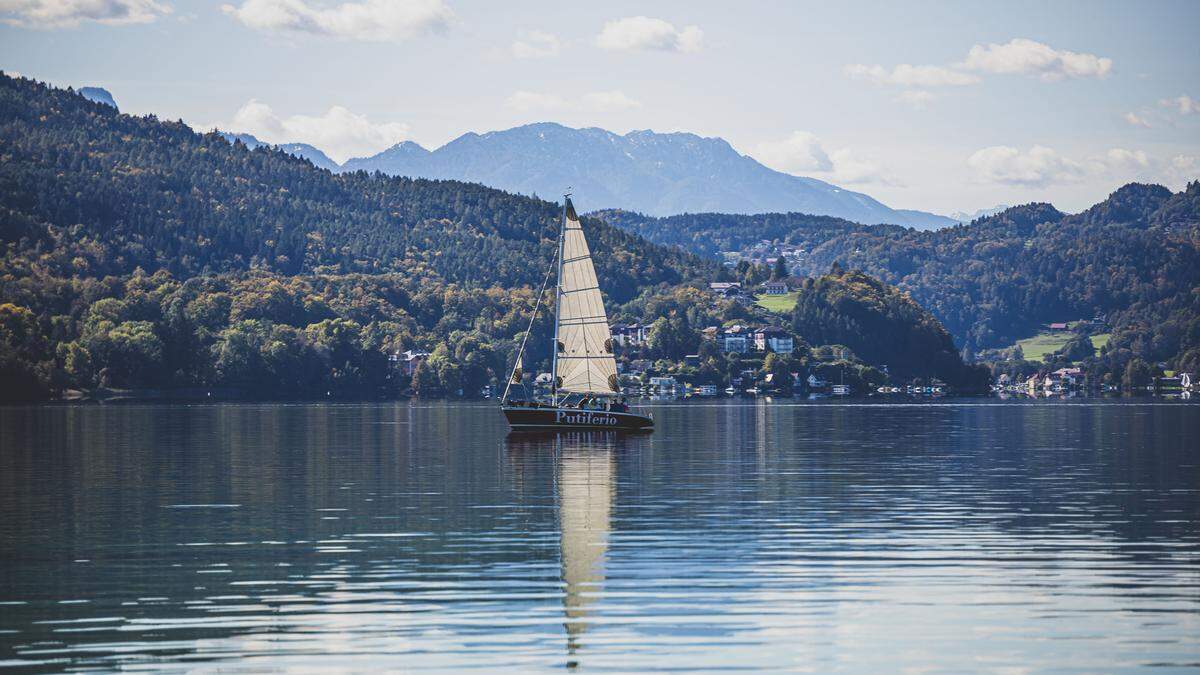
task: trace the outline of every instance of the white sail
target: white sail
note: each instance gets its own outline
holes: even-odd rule
[[[620,391],[608,322],[589,249],[580,221],[569,198],[565,206],[565,218],[560,268],[558,312],[556,319],[557,356],[555,376],[559,379],[558,390],[562,392],[589,393],[612,393]]]

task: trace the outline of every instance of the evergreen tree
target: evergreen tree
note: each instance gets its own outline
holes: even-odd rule
[[[775,261],[772,271],[772,280],[783,280],[789,277],[789,273],[786,260],[781,254]]]

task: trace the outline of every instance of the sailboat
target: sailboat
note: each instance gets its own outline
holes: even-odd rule
[[[621,389],[613,353],[613,342],[589,247],[579,218],[567,193],[564,198],[556,260],[548,271],[503,396],[501,408],[512,428],[522,430],[583,429],[650,430],[653,426],[652,416],[631,411],[620,397]],[[523,384],[522,362],[529,336],[541,305],[541,299],[551,276],[556,271],[556,278],[551,393],[548,400],[511,398],[513,386]]]

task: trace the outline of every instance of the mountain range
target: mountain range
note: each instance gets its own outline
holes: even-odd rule
[[[950,218],[961,223],[969,223],[979,219],[995,215],[1011,208],[1011,205],[1005,204],[1001,204],[990,208],[980,209],[970,213],[961,211],[950,214]]]
[[[314,146],[304,143],[292,143],[275,145],[261,141],[251,134],[242,133],[217,132],[231,143],[240,142],[250,149],[261,147],[276,148],[290,155],[307,160],[312,163],[315,167],[335,172],[339,171],[339,165]]]
[[[278,147],[245,147],[250,140],[195,133],[183,123],[128,115],[70,91],[0,74],[0,244],[0,397],[61,387],[187,386],[270,387],[273,394],[387,391],[385,355],[417,348],[434,352],[427,370],[413,374],[417,391],[469,391],[489,374],[504,374],[556,248],[560,206],[471,183],[322,170]],[[857,269],[896,287],[926,308],[970,351],[1020,353],[1008,345],[1047,324],[1081,319],[1108,338],[1097,357],[1084,359],[1093,382],[1148,372],[1152,363],[1186,373],[1200,369],[1200,181],[1179,193],[1155,185],[1127,185],[1084,213],[1064,214],[1047,204],[1025,204],[962,226],[926,231],[794,213],[753,215],[691,214],[659,219],[620,210],[585,219],[601,286],[621,320],[674,321],[696,340],[695,327],[745,319],[752,310],[703,292],[709,280],[760,282],[771,271],[745,262],[724,269],[714,254],[772,241],[793,255],[792,273],[811,276]],[[838,273],[840,283],[794,327],[824,341],[840,333],[896,341],[898,333],[864,324],[858,311],[862,277]],[[542,364],[549,358],[548,321],[534,326]]]
[[[555,199],[570,186],[581,211],[621,208],[656,216],[703,212],[745,213],[794,212],[838,217],[865,224],[890,223],[930,230],[956,224],[955,219],[921,211],[893,209],[866,194],[850,191],[822,181],[775,171],[736,151],[726,140],[687,133],[658,133],[646,130],[619,135],[599,128],[576,129],[553,123],[536,123],[482,134],[468,133],[432,151],[408,140],[370,157],[351,159],[339,166],[313,146],[298,144],[279,146],[287,152],[310,160],[316,166],[336,172],[375,171],[390,175],[475,182],[512,192]],[[227,134],[253,147],[260,142],[246,134]]]

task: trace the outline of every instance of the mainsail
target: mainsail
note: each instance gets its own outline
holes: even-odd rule
[[[569,198],[566,202],[560,255],[558,309],[556,317],[556,345],[555,373],[558,391],[581,393],[612,393],[620,391],[608,322],[589,249],[580,221]]]

